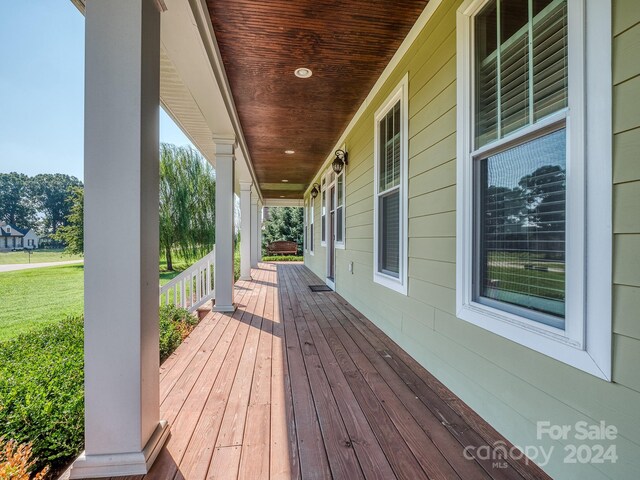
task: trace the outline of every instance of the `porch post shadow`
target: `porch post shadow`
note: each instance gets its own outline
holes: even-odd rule
[[[159,112],[160,14],[153,0],[87,0],[86,5],[85,129],[85,450],[71,467],[71,479],[146,474],[166,439],[169,431],[166,421],[160,421],[159,398],[158,260],[159,256]],[[115,242],[107,226],[118,225],[126,231],[127,242]]]

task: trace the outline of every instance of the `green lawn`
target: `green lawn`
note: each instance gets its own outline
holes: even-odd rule
[[[31,255],[31,263],[54,262],[82,259],[82,255],[70,255],[66,254],[61,250],[34,250]],[[17,264],[25,264],[29,263],[29,255],[25,250],[20,252],[4,252],[0,253],[0,265]]]
[[[37,326],[61,320],[70,315],[79,315],[83,313],[83,265],[65,265],[40,268],[35,269],[0,273],[0,292],[2,292],[2,308],[0,308],[0,342],[6,340]],[[160,283],[164,284],[180,272],[160,272]]]
[[[83,265],[68,265],[0,273],[0,291],[3,297],[2,306],[0,310],[0,341],[8,339],[26,331],[35,326],[58,321],[70,315],[78,315],[83,313]]]

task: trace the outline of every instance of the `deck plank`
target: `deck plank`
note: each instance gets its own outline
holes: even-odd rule
[[[280,305],[276,287],[271,292],[274,307],[273,312],[272,362],[271,401],[271,436],[270,459],[270,478],[274,480],[299,480],[301,476],[298,456],[296,426],[294,420],[293,402],[285,342],[284,324],[280,310]],[[274,265],[270,265],[269,268],[277,269]]]
[[[298,311],[297,301],[293,306],[278,266],[279,280],[279,295],[284,326],[286,347],[291,385],[294,415],[296,428],[301,475],[302,479],[325,479],[331,477],[325,446],[322,437],[307,373],[304,361],[294,317],[294,309]]]
[[[273,315],[273,301],[269,294],[273,287],[268,286],[264,295],[265,303],[263,310],[261,330],[258,344],[250,395],[245,424],[239,472],[239,478],[261,480],[269,478],[269,471],[270,457],[269,453],[270,443],[271,390],[272,348],[272,337],[273,323],[270,319]],[[271,278],[269,274],[267,283],[271,283]]]
[[[259,321],[253,314],[260,292],[257,288],[253,294],[248,294],[238,299],[238,308],[233,316],[240,315],[239,325],[235,333],[232,345],[229,350],[208,397],[200,418],[196,426],[179,468],[186,478],[205,478],[213,455],[223,416],[231,391],[250,328]],[[234,459],[236,450],[224,450],[225,453],[232,452]]]
[[[263,264],[252,272],[253,281],[237,282],[236,300],[239,308],[232,314],[209,313],[189,337],[163,365],[161,371],[161,415],[170,421],[171,435],[148,475],[129,477],[125,480],[288,479],[394,479],[533,480],[550,478],[527,459],[508,458],[497,468],[488,461],[467,460],[461,455],[465,446],[487,446],[501,442],[510,445],[487,423],[350,304],[334,292],[312,293],[307,286],[323,282],[302,264]]]
[[[321,332],[317,322],[315,309],[312,308],[308,311],[312,314],[307,321],[307,325],[326,375],[328,384],[333,394],[348,433],[350,441],[355,451],[365,478],[383,480],[396,478],[389,462],[378,442],[362,410],[349,386],[344,374],[327,341]],[[295,293],[305,300],[309,299],[299,290]]]
[[[304,299],[293,286],[291,277],[284,274],[282,278],[289,291],[289,299],[292,303],[296,302],[308,308],[300,308],[302,316],[297,318],[296,325],[300,342],[304,337],[311,347],[304,352],[303,357],[309,378],[311,389],[332,475],[336,478],[346,478],[356,480],[364,477],[354,452],[352,440],[348,434],[338,407],[330,387],[329,383],[306,320],[312,313]]]
[[[425,369],[374,324],[338,295],[334,294],[330,300],[352,319],[352,325],[364,334],[376,349],[379,355],[393,367],[403,378],[406,384],[434,414],[443,418],[443,423],[464,446],[472,445],[477,447],[483,445],[506,445],[508,449],[513,445],[505,439],[469,407]],[[521,477],[530,480],[550,479],[551,478],[532,462],[520,457],[510,458],[504,459]],[[493,466],[490,461],[481,462],[486,470],[496,477],[506,474],[503,464],[499,469]]]

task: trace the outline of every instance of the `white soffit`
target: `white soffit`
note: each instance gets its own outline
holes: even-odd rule
[[[215,167],[215,150],[213,137],[235,135],[238,140],[236,171],[236,191],[239,191],[239,182],[243,181],[256,183],[252,168],[245,152],[245,144],[238,124],[231,119],[235,114],[234,106],[225,101],[222,89],[213,68],[219,68],[222,62],[216,62],[214,67],[207,51],[212,50],[211,45],[205,47],[205,42],[211,43],[211,39],[203,38],[190,2],[183,0],[164,0],[167,9],[161,14],[161,49],[160,96],[161,104],[170,116],[209,162]],[[74,5],[84,14],[84,0],[71,0]],[[195,2],[196,11],[202,18],[202,5]]]

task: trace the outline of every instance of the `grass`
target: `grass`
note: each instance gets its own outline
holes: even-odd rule
[[[78,260],[84,258],[80,255],[70,255],[66,254],[61,250],[34,250],[31,255],[31,262],[29,262],[29,255],[26,251],[16,252],[4,252],[0,253],[0,265],[37,263],[48,262],[57,262],[74,260]]]
[[[0,273],[0,290],[3,294],[2,308],[0,308],[0,342],[31,330],[33,327],[57,322],[69,316],[83,315],[84,265],[64,265],[10,272]],[[160,284],[164,284],[181,272],[164,272],[160,273]]]
[[[565,276],[564,272],[556,272],[552,271],[546,272],[531,270],[524,270],[524,268],[502,267],[489,267],[488,278],[500,281],[500,288],[509,291],[524,294],[551,298],[559,300],[564,300],[564,290]]]
[[[66,265],[59,266],[0,273],[0,290],[3,295],[2,307],[0,311],[0,342],[26,332],[35,326],[48,324],[59,321],[69,316],[75,316],[83,314],[83,265]]]
[[[3,298],[0,310],[0,342],[13,338],[36,327],[58,322],[70,316],[82,315],[84,303],[84,265],[61,265],[34,269],[0,273],[0,290]],[[165,262],[160,261],[159,284],[164,285],[189,266],[189,262],[178,258],[174,263],[174,271],[167,271]],[[239,278],[239,255],[235,257],[235,278]],[[23,252],[15,252],[7,255]]]

